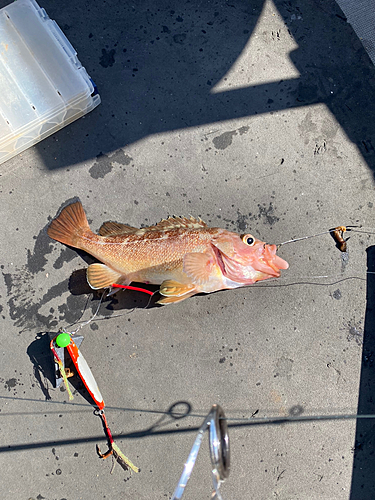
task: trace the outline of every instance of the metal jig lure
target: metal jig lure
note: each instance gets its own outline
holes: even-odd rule
[[[75,343],[75,338],[67,332],[63,332],[51,339],[50,347],[60,371],[64,383],[69,395],[69,399],[74,399],[68,384],[66,369],[63,361],[57,352],[57,348],[66,349],[75,367],[77,374],[82,381],[90,395],[96,406],[95,414],[101,418],[108,442],[109,450],[102,454],[97,444],[97,452],[100,457],[104,459],[112,454],[119,464],[126,470],[130,469],[137,473],[139,470],[121,451],[115,443],[104,412],[105,405],[104,401],[92,372],[83,356]]]

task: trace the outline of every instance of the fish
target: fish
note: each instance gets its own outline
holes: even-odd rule
[[[52,220],[47,229],[49,237],[64,244],[84,251],[96,258],[99,262],[89,265],[87,271],[87,282],[93,290],[109,288],[114,284],[128,285],[132,282],[161,285],[159,291],[161,298],[157,303],[164,304],[177,303],[199,293],[211,293],[219,290],[230,289],[247,286],[259,281],[280,276],[280,271],[289,268],[288,263],[276,254],[277,247],[261,241],[250,234],[240,234],[216,227],[211,228],[199,218],[189,217],[170,217],[150,227],[137,228],[129,225],[111,221],[104,222],[96,235],[90,228],[81,201],[76,201],[67,206]]]

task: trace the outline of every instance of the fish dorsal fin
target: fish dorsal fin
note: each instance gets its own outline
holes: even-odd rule
[[[197,219],[191,216],[189,218],[183,217],[170,217],[161,221],[155,225],[143,229],[146,231],[164,231],[176,229],[180,228],[193,229],[206,228],[208,225],[199,218]]]
[[[133,234],[140,230],[139,229],[128,225],[111,221],[107,221],[102,224],[99,230],[99,235],[104,236],[115,236],[123,234]]]

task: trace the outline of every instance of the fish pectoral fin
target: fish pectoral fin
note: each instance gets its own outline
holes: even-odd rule
[[[124,279],[123,275],[113,270],[104,264],[98,263],[94,263],[89,266],[87,270],[87,281],[91,288],[96,289],[100,289],[109,287],[113,284],[118,282],[122,282]]]
[[[159,291],[160,294],[167,297],[184,297],[188,294],[192,295],[197,292],[195,292],[195,285],[187,284],[182,284],[173,280],[165,280],[161,285]]]
[[[156,303],[164,305],[173,303],[177,303],[182,301],[194,295],[195,295],[196,291],[195,290],[193,291],[188,293],[182,296],[172,296],[164,297],[156,302]]]
[[[99,235],[108,237],[121,235],[128,234],[133,234],[140,230],[139,229],[128,225],[111,221],[105,221],[101,226],[99,230]]]
[[[207,253],[189,253],[184,256],[183,263],[183,271],[198,284],[202,284],[208,280],[213,269],[215,262],[213,256]]]

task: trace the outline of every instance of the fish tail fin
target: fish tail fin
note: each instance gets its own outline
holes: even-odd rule
[[[73,247],[80,248],[79,242],[83,234],[92,233],[87,220],[84,210],[80,201],[77,201],[62,209],[60,213],[50,224],[47,230],[49,237],[62,243]]]

